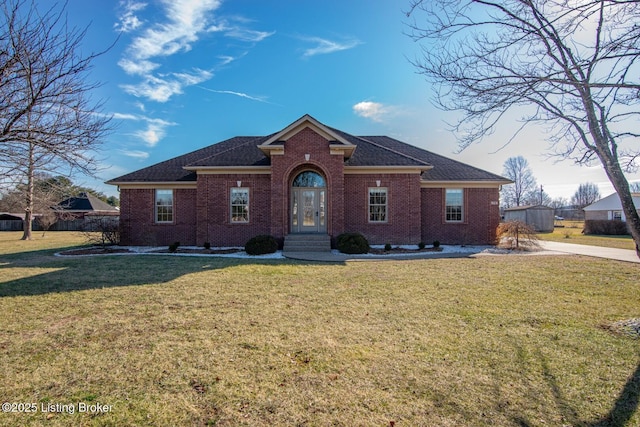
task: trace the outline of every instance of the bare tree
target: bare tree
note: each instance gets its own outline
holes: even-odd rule
[[[514,183],[503,186],[501,195],[503,204],[506,207],[520,206],[528,202],[529,196],[536,191],[537,184],[528,162],[525,158],[521,156],[507,158],[503,166],[503,175]]]
[[[493,133],[507,113],[517,109],[524,115],[519,128],[508,142],[512,141],[527,125],[539,123],[545,126],[557,154],[583,164],[599,160],[620,197],[624,211],[640,257],[640,217],[634,205],[624,171],[635,169],[638,153],[639,82],[640,32],[640,2],[628,0],[590,0],[571,2],[559,0],[412,0],[409,16],[412,37],[423,46],[421,58],[414,62],[419,71],[435,84],[437,105],[446,110],[462,111],[463,115],[453,128],[458,133],[461,149]]]
[[[556,211],[561,209],[569,205],[569,201],[566,198],[562,197],[558,197],[550,201],[549,206],[555,209]]]
[[[597,201],[601,198],[599,190],[596,184],[589,183],[580,184],[578,189],[572,197],[571,202],[574,205],[579,209],[582,209],[587,206]]]
[[[46,172],[69,175],[80,173],[94,175],[97,171],[96,150],[109,130],[110,118],[101,113],[101,104],[92,102],[90,94],[98,85],[86,81],[92,60],[101,53],[82,56],[80,46],[86,31],[67,27],[64,8],[53,7],[42,13],[37,10],[35,1],[19,0],[8,0],[0,6],[2,16],[0,24],[0,98],[3,102],[0,111],[0,176],[5,183],[26,184],[25,201],[25,222],[23,239],[30,239],[35,201],[34,185],[37,173]]]

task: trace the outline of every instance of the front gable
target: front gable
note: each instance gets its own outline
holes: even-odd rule
[[[307,114],[280,131],[274,134],[257,147],[268,156],[277,155],[284,155],[286,142],[308,129],[321,137],[329,143],[330,154],[342,155],[346,159],[350,158],[357,146],[352,143],[337,132],[323,124]]]

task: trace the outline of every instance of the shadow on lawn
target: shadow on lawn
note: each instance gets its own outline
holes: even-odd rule
[[[630,376],[612,408],[605,418],[599,421],[587,424],[590,427],[624,427],[637,410],[640,399],[640,362],[636,368],[633,374]]]
[[[208,257],[154,256],[140,255],[83,257],[79,258],[59,258],[52,256],[59,249],[28,252],[0,257],[0,276],[4,269],[19,268],[29,269],[20,278],[0,283],[0,297],[27,296],[126,286],[154,284],[169,282],[183,275],[209,270],[215,270],[250,264],[254,265],[309,264],[303,261],[227,258],[213,256]]]
[[[640,361],[635,370],[628,379],[609,412],[602,419],[595,421],[583,421],[578,418],[578,413],[564,396],[557,381],[548,364],[546,358],[538,352],[538,356],[541,362],[544,376],[553,396],[558,410],[565,420],[573,426],[592,427],[625,427],[637,411],[640,400]],[[520,417],[514,417],[515,424],[525,427],[529,427],[534,425],[524,418]]]

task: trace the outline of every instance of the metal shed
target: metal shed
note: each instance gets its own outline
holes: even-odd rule
[[[504,213],[505,221],[516,220],[522,221],[534,228],[535,231],[540,232],[552,232],[554,229],[554,209],[546,206],[539,205],[537,206],[521,206],[505,209]]]

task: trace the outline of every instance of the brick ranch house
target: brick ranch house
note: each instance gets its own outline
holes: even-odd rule
[[[354,136],[321,123],[307,114],[280,131],[267,136],[235,137],[133,172],[107,182],[119,186],[121,206],[120,211],[121,245],[168,245],[178,240],[182,245],[243,246],[251,237],[268,233],[283,242],[287,235],[308,233],[328,235],[334,240],[342,232],[360,232],[373,244],[414,244],[438,240],[445,244],[493,244],[499,219],[499,188],[510,181],[502,177],[424,150],[386,136]]]

